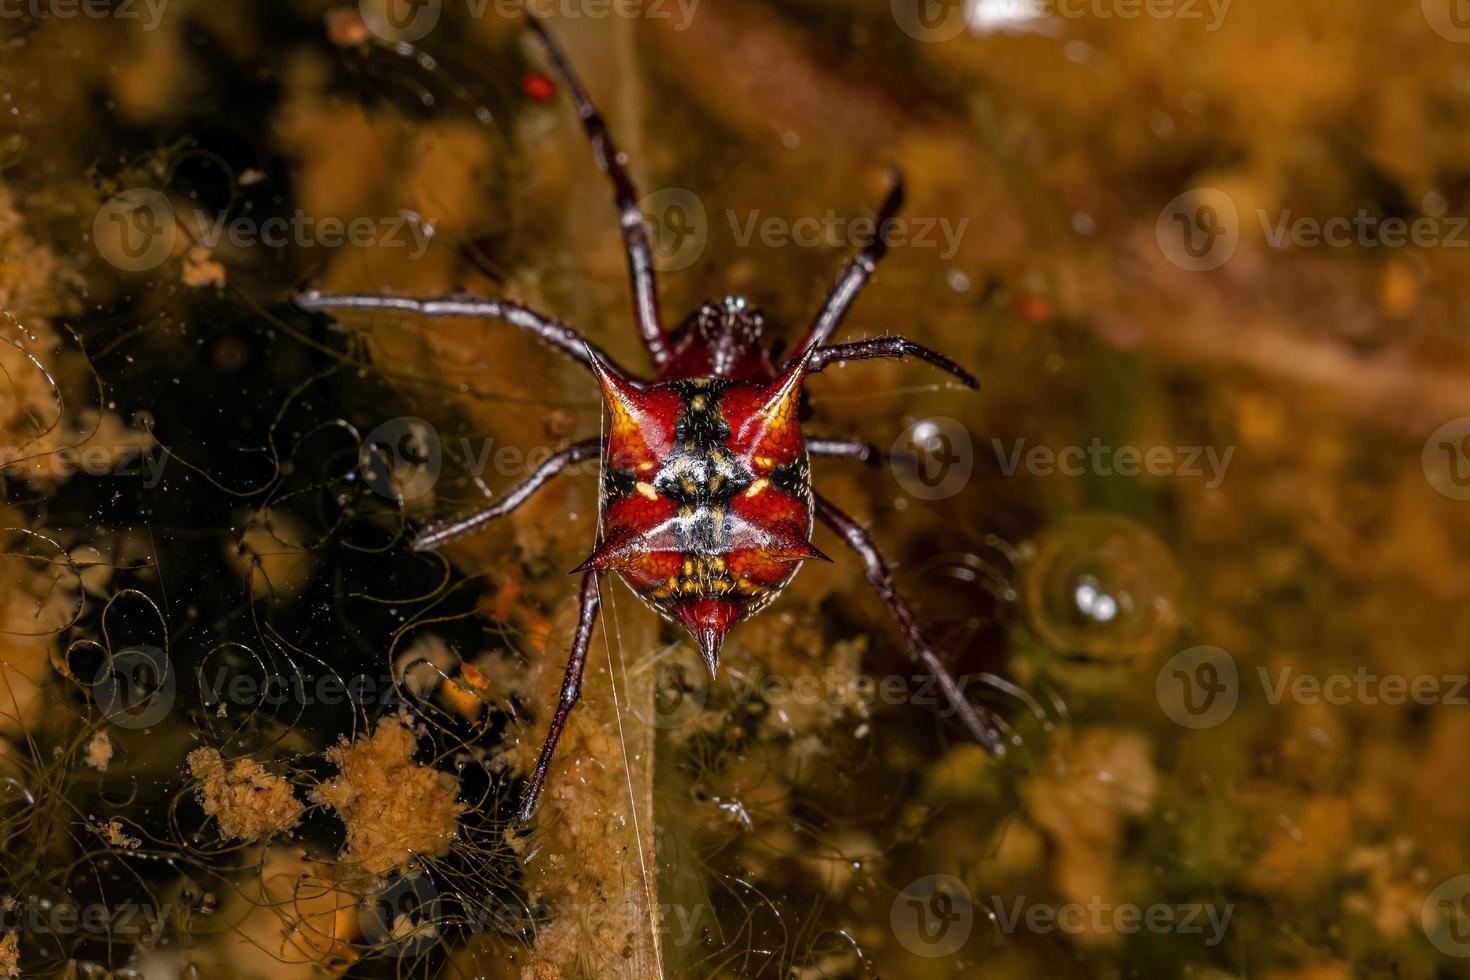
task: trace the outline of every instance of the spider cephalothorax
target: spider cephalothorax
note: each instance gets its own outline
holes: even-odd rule
[[[703,376],[640,387],[597,366],[611,421],[605,443],[601,498],[601,536],[596,550],[579,569],[615,570],[646,603],[690,632],[713,675],[722,641],[730,626],[768,605],[792,578],[804,559],[825,557],[809,542],[814,517],[808,457],[797,416],[807,363],[803,359],[767,384]]]
[[[777,375],[769,351],[763,343],[764,317],[741,297],[727,297],[722,304],[706,303],[686,321],[672,339],[669,363],[660,371],[660,379],[713,376],[744,380],[768,380]]]
[[[560,50],[537,20],[528,20],[565,80],[601,167],[613,183],[630,273],[638,332],[655,368],[655,378],[643,382],[614,363],[583,335],[565,324],[516,304],[472,297],[300,296],[296,302],[307,309],[401,310],[424,316],[489,317],[523,329],[588,366],[601,386],[610,421],[605,438],[588,439],[561,450],[518,487],[483,511],[428,528],[415,539],[416,550],[431,550],[513,511],[570,464],[603,456],[599,537],[592,553],[581,566],[580,617],[555,714],[521,801],[521,819],[533,816],[564,724],[579,695],[590,639],[600,607],[602,575],[615,570],[646,603],[690,632],[713,674],[722,642],[730,627],[773,601],[806,559],[826,559],[810,541],[815,516],[860,556],[867,579],[892,611],[915,663],[930,672],[969,734],[998,754],[1005,746],[951,675],[894,584],[887,564],[861,525],[811,489],[809,457],[822,456],[876,462],[879,451],[865,442],[805,437],[799,419],[805,380],[832,364],[875,358],[919,357],[976,388],[976,380],[949,358],[899,336],[839,344],[827,344],[887,251],[886,233],[904,198],[899,178],[878,213],[877,234],[849,262],[793,355],[778,365],[763,339],[764,319],[739,297],[704,305],[672,333],[663,328],[651,250],[632,181],[603,121]],[[1014,694],[1016,690],[992,677],[993,685]]]

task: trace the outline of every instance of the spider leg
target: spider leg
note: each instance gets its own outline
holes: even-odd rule
[[[629,376],[601,350],[578,331],[562,322],[514,303],[470,297],[453,296],[418,298],[391,295],[357,294],[326,295],[312,291],[296,295],[292,301],[300,308],[311,311],[344,310],[392,311],[407,312],[431,318],[477,318],[496,319],[536,335],[541,340],[590,368],[594,357],[599,358],[622,377]]]
[[[425,551],[434,549],[454,539],[475,531],[494,519],[507,515],[522,505],[546,483],[568,465],[593,458],[601,452],[602,444],[601,439],[592,439],[574,444],[553,455],[523,482],[490,507],[472,514],[430,526],[424,529],[413,542],[414,551]]]
[[[932,672],[950,705],[973,737],[995,755],[1004,755],[1005,746],[997,732],[982,720],[979,713],[965,696],[963,690],[934,652],[933,645],[917,621],[907,603],[894,586],[887,562],[864,528],[820,494],[814,495],[818,516],[844,540],[861,558],[868,582],[888,607],[905,637],[911,657]]]
[[[892,186],[878,214],[877,230],[872,240],[850,259],[805,338],[793,351],[792,359],[798,358],[810,348],[822,345],[832,336],[872,275],[878,263],[887,252],[887,227],[902,206],[904,199],[904,184],[902,174],[895,170],[891,178]]]
[[[612,182],[627,258],[640,336],[655,366],[663,368],[672,356],[662,324],[652,252],[638,201],[638,193],[602,116],[587,94],[579,78],[558,43],[536,17],[528,16],[527,24],[545,46],[549,59],[566,84],[593,149],[597,165]]]
[[[583,576],[580,594],[580,615],[561,689],[558,704],[532,774],[525,787],[519,806],[518,816],[522,823],[529,822],[534,815],[547,777],[550,765],[570,712],[579,699],[588,650],[592,633],[600,608],[600,592],[597,571],[589,570]]]
[[[883,455],[876,445],[857,441],[820,438],[810,438],[805,440],[807,450],[810,455],[849,458],[873,466],[879,465]]]
[[[970,373],[946,356],[905,338],[893,336],[817,348],[813,353],[807,373],[815,373],[834,363],[840,364],[846,361],[882,358],[899,359],[911,355],[931,364],[955,376],[968,387],[974,389],[979,387],[979,382]]]

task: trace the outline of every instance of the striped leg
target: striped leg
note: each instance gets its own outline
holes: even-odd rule
[[[998,733],[981,719],[979,713],[966,697],[963,690],[937,656],[931,643],[906,602],[894,586],[889,568],[881,553],[861,525],[820,495],[815,495],[818,516],[842,538],[860,557],[869,583],[888,607],[906,639],[911,657],[932,672],[951,707],[975,739],[995,755],[1004,755],[1005,747]]]
[[[610,361],[607,355],[578,331],[562,322],[514,303],[463,296],[430,297],[420,298],[371,294],[350,294],[326,295],[313,291],[294,296],[293,303],[303,309],[313,311],[349,310],[406,312],[430,318],[476,318],[495,319],[534,334],[549,345],[590,368],[595,357],[621,377],[628,377],[627,373]]]
[[[548,774],[550,765],[570,712],[579,699],[583,676],[592,633],[600,608],[600,591],[597,571],[589,570],[583,576],[580,597],[580,615],[563,681],[558,703],[546,737],[531,776],[524,789],[517,814],[522,823],[529,822],[535,814]]]
[[[807,335],[793,351],[792,359],[801,357],[808,349],[820,346],[830,339],[887,252],[887,227],[902,206],[904,199],[904,185],[902,175],[895,171],[892,180],[893,185],[879,212],[876,231],[872,240],[849,261],[827,299]]]
[[[900,359],[911,355],[955,376],[968,387],[976,390],[980,385],[975,377],[948,357],[903,337],[890,336],[817,348],[812,356],[807,373],[816,373],[833,363],[840,364],[850,360],[878,359]]]
[[[820,438],[809,438],[805,440],[808,454],[816,456],[847,458],[876,467],[882,460],[882,453],[876,445],[857,441]]]
[[[596,457],[601,451],[601,439],[591,439],[570,446],[554,455],[544,463],[525,481],[490,507],[470,515],[431,526],[423,530],[412,544],[416,551],[432,550],[450,541],[480,529],[488,522],[511,513],[526,502],[546,483],[569,465]]]
[[[566,84],[593,149],[597,165],[612,182],[627,257],[635,311],[640,336],[655,366],[661,370],[671,359],[671,350],[662,325],[653,258],[648,236],[638,204],[638,194],[603,118],[589,97],[560,46],[535,16],[529,16],[526,22],[545,47],[550,60]]]

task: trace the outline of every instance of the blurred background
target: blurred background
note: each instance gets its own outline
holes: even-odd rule
[[[1174,977],[1299,979],[1470,976],[1470,564],[1470,338],[1461,322],[1470,274],[1470,18],[1457,0],[1396,4],[1206,0],[362,0],[361,5],[291,0],[13,0],[0,15],[0,976],[139,977]],[[498,499],[556,450],[600,432],[599,393],[580,367],[501,323],[388,315],[309,316],[288,302],[299,290],[506,297],[566,319],[631,369],[642,371],[615,211],[560,80],[522,24],[546,16],[626,151],[658,257],[666,321],[731,294],[764,310],[771,340],[794,343],[865,236],[895,166],[909,186],[890,252],[838,339],[899,333],[949,354],[982,379],[977,394],[919,362],[858,362],[811,378],[808,434],[872,441],[884,464],[816,460],[815,486],[867,525],[951,668],[1005,733],[1002,759],[969,742],[835,536],[774,606],[733,632],[713,682],[685,638],[613,584],[577,708],[534,827],[513,824],[514,803],[554,703],[576,614],[573,576],[596,535],[596,464],[572,468],[514,516],[435,555],[408,547],[418,526]]]

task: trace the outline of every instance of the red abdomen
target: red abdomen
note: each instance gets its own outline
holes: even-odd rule
[[[671,381],[640,389],[605,372],[601,375],[612,418],[603,467],[601,529],[598,548],[584,566],[614,569],[653,608],[690,631],[713,670],[723,636],[734,623],[766,606],[792,578],[804,559],[822,556],[810,544],[813,510],[808,460],[797,417],[803,366],[798,366],[767,384],[708,377]]]

